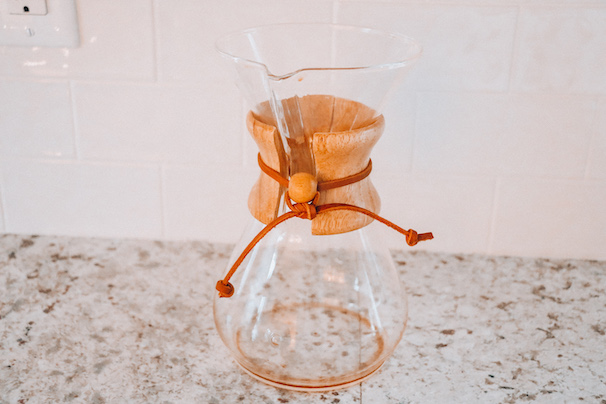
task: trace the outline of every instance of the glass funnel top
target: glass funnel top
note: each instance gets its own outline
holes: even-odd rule
[[[217,41],[217,50],[232,61],[237,73],[237,84],[257,118],[275,126],[280,133],[284,149],[279,153],[285,153],[289,162],[291,175],[302,171],[315,175],[315,166],[310,135],[314,132],[307,124],[316,120],[319,115],[332,114],[333,100],[345,100],[365,106],[361,111],[372,111],[372,116],[363,115],[349,120],[351,126],[338,128],[345,131],[357,128],[379,116],[389,93],[399,83],[407,69],[420,55],[421,47],[413,40],[405,36],[365,28],[327,24],[279,24],[254,28],[225,36]],[[307,109],[306,96],[324,96],[324,102]]]
[[[268,77],[273,80],[284,80],[304,71],[317,70],[377,70],[404,67],[418,58],[421,53],[421,47],[413,40],[405,36],[366,28],[328,24],[278,24],[253,28],[225,36],[217,41],[217,48],[220,53],[238,62],[255,64],[264,69]]]

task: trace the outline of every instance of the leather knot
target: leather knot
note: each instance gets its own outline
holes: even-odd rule
[[[233,286],[230,282],[226,282],[223,280],[219,280],[216,285],[216,289],[219,293],[220,298],[221,297],[231,297],[234,293],[235,290]]]
[[[317,213],[316,205],[319,199],[319,192],[316,192],[315,196],[311,202],[307,203],[297,203],[293,204],[289,195],[288,190],[285,196],[286,204],[294,214],[295,213],[296,217],[306,219],[312,220],[316,217]]]
[[[411,229],[409,231],[408,229],[408,234],[406,236],[406,241],[409,246],[413,246],[417,244],[419,240],[418,234],[415,230]]]
[[[304,218],[312,220],[316,217],[317,213],[316,206],[312,203],[297,203],[292,206],[292,211],[296,213],[298,218]]]

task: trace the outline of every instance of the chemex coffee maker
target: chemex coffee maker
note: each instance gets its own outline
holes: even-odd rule
[[[307,391],[331,390],[359,383],[377,371],[394,350],[403,335],[407,320],[406,296],[383,236],[402,237],[410,246],[432,238],[432,234],[406,230],[380,216],[380,198],[371,181],[371,150],[381,136],[385,125],[381,111],[388,93],[395,88],[421,52],[420,46],[409,37],[362,28],[329,24],[286,24],[259,27],[228,35],[217,41],[217,48],[235,67],[237,84],[250,107],[246,120],[248,130],[258,147],[259,176],[247,200],[252,219],[235,249],[223,278],[217,281],[214,314],[216,327],[223,341],[239,364],[250,374],[261,381],[282,388]],[[386,230],[385,224],[403,235]]]

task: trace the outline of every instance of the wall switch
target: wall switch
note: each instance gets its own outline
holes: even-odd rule
[[[52,47],[79,47],[79,35],[76,4],[76,0],[0,0],[0,45],[17,46]]]
[[[47,15],[47,9],[46,0],[8,0],[8,10],[9,14],[14,15]]]

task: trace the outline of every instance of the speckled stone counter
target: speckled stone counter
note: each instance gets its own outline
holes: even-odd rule
[[[393,253],[409,296],[409,323],[401,344],[379,372],[361,385],[333,392],[303,393],[280,390],[257,382],[242,371],[230,357],[213,327],[212,300],[215,282],[224,269],[232,247],[201,242],[164,242],[4,235],[0,240],[0,403],[84,402],[89,403],[506,403],[524,402],[561,403],[571,402],[606,403],[606,262],[450,255],[410,250]]]

